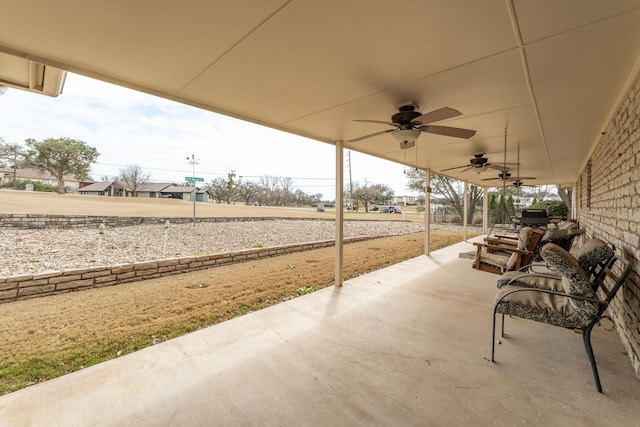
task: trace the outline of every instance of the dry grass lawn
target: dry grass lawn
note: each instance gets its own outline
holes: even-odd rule
[[[72,194],[61,195],[50,193],[0,190],[0,213],[19,213],[69,215],[91,215],[145,217],[184,217],[191,218],[193,214],[193,203],[177,199],[139,198],[84,196]],[[299,218],[319,218],[334,219],[335,211],[329,208],[324,212],[318,212],[313,208],[284,208],[218,204],[214,203],[196,203],[196,217],[276,217]],[[405,215],[394,214],[355,212],[345,212],[345,219],[392,220],[407,220],[420,222],[424,221],[424,215],[415,213],[415,208],[409,207],[405,211]]]
[[[334,248],[327,248],[186,274],[5,304],[0,304],[0,340],[3,344],[3,351],[0,355],[0,395],[74,371],[207,326],[296,297],[306,289],[320,289],[334,284]],[[344,266],[346,279],[421,255],[424,249],[424,235],[420,233],[378,239],[346,245]],[[74,211],[90,212],[95,209],[112,212],[106,206],[73,208],[67,200],[85,202],[84,198],[47,195],[51,210],[65,214]],[[432,247],[442,247],[461,240],[461,233],[437,230],[431,232]],[[155,216],[139,205],[129,202],[128,208],[143,216]],[[0,202],[4,214],[6,205]]]

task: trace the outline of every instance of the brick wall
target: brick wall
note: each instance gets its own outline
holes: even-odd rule
[[[579,221],[586,230],[589,237],[598,237],[614,244],[619,253],[632,262],[633,270],[628,281],[613,302],[609,310],[626,350],[630,357],[637,377],[640,378],[640,184],[640,76],[638,76],[618,108],[577,181],[575,203]]]

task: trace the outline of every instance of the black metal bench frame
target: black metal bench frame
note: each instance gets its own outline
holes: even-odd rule
[[[604,295],[604,299],[594,298],[588,298],[545,289],[535,288],[525,288],[519,287],[503,295],[500,300],[495,302],[493,312],[492,346],[491,353],[491,362],[495,362],[496,324],[496,319],[498,303],[507,296],[517,292],[533,292],[559,295],[577,300],[588,301],[598,305],[597,313],[585,328],[581,328],[586,353],[591,365],[597,391],[602,394],[602,388],[591,342],[591,333],[593,328],[603,316],[611,301],[614,297],[629,275],[632,267],[628,261],[620,257],[614,256],[609,261],[595,276],[592,283],[592,287]],[[613,270],[615,263],[620,264],[621,274],[616,274]],[[502,314],[501,337],[505,337],[504,328],[505,318]],[[613,285],[608,285],[607,276],[613,283]]]

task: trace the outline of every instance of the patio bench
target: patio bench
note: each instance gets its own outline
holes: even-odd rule
[[[556,244],[548,243],[541,249],[543,259],[560,274],[561,278],[532,273],[527,276],[527,283],[524,287],[522,280],[518,286],[513,280],[499,289],[494,302],[491,359],[494,363],[496,336],[496,317],[498,313],[502,316],[501,337],[505,336],[504,329],[505,315],[526,319],[561,327],[577,330],[582,333],[586,353],[591,365],[597,391],[603,393],[591,342],[591,333],[593,328],[603,316],[610,303],[629,275],[631,267],[628,261],[615,255],[611,256],[604,267],[597,271],[592,272],[591,278],[570,253]]]
[[[542,230],[535,230],[530,227],[524,227],[519,234],[517,240],[511,241],[505,240],[499,243],[494,239],[488,238],[484,243],[473,242],[477,249],[473,267],[479,270],[500,274],[510,270],[517,270],[526,265],[531,263],[535,254],[540,241],[544,233]]]

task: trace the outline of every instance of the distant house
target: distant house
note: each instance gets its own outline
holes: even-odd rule
[[[394,196],[392,200],[392,204],[394,205],[407,206],[412,205],[416,205],[416,196]]]
[[[136,191],[137,197],[156,198],[170,198],[181,199],[189,201],[193,200],[192,197],[193,187],[189,187],[177,186],[170,183],[158,183],[146,182]],[[99,182],[84,187],[79,191],[82,195],[105,196],[128,197],[136,197],[133,191],[122,181],[117,180],[112,182]],[[204,190],[196,189],[196,201],[201,202],[208,202],[208,193]]]
[[[163,182],[156,183],[152,182],[146,182],[139,187],[135,193],[137,193],[137,197],[145,197],[158,198],[162,197],[162,191],[167,188],[172,186],[174,184]],[[131,197],[135,196],[134,191],[127,186],[124,182],[120,182],[120,185],[123,187],[126,197]]]
[[[58,182],[57,178],[48,172],[40,170],[36,168],[19,168],[15,170],[15,176],[16,180],[28,180],[36,182],[40,182],[43,184],[57,186]],[[94,182],[91,180],[80,180],[72,175],[63,175],[65,187],[71,192],[77,192],[81,188]],[[13,181],[14,176],[14,172],[13,168],[0,168],[0,185],[4,186]]]
[[[120,196],[124,194],[124,190],[117,180],[112,182],[98,182],[85,186],[79,190],[80,194],[84,195],[103,196]]]
[[[166,197],[182,199],[184,200],[193,201],[193,197],[194,187],[188,187],[172,185],[161,190],[162,197]],[[199,202],[208,202],[208,193],[204,190],[199,189],[195,188],[195,200]]]
[[[157,183],[147,182],[141,185],[135,192],[125,183],[119,180],[116,180],[111,182],[99,182],[83,187],[79,192],[84,195],[107,196],[130,197],[145,197],[158,198],[162,197],[161,191],[173,185],[170,183]]]

